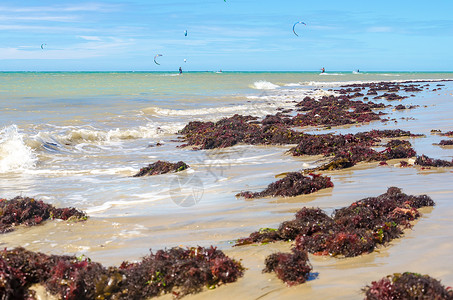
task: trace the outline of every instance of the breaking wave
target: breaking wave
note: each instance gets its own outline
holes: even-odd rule
[[[129,128],[121,129],[119,128],[107,130],[98,129],[93,127],[86,127],[82,128],[72,127],[64,128],[58,132],[41,132],[34,136],[33,139],[43,145],[71,145],[88,142],[91,143],[114,142],[125,140],[139,139],[144,138],[155,138],[169,134],[173,134],[183,128],[184,124],[180,123],[165,124],[149,123],[144,126],[140,126],[135,128]]]
[[[18,127],[15,125],[7,126],[0,130],[0,173],[4,173],[8,172],[24,170],[35,168],[38,159],[35,153],[32,148],[26,145],[23,138],[23,134],[20,133]]]
[[[251,88],[263,90],[271,90],[276,89],[280,86],[267,81],[255,81],[251,87]]]

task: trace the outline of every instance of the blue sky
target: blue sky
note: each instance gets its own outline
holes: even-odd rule
[[[373,71],[453,71],[453,0],[411,1],[402,0],[364,1],[333,0],[313,1],[295,1],[203,0],[197,1],[149,0],[130,0],[68,1],[31,0],[15,1],[2,0],[0,4],[0,71],[158,71],[177,70],[180,65],[184,70],[293,71],[316,71],[324,66],[327,70],[348,71],[357,69]],[[292,33],[292,26],[297,21],[306,22],[306,26],[299,24],[296,28],[299,38]],[[153,63],[153,57],[158,53],[164,55],[159,58],[160,66]],[[189,35],[184,36],[185,29]]]

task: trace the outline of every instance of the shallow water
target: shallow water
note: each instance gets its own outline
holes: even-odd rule
[[[290,106],[307,95],[321,95],[341,83],[368,81],[453,79],[453,73],[339,73],[321,76],[313,73],[229,73],[188,73],[178,76],[168,73],[0,73],[0,197],[8,199],[20,195],[42,199],[59,207],[72,206],[86,211],[90,217],[87,222],[73,223],[54,221],[33,228],[21,228],[0,237],[0,247],[23,246],[31,250],[54,254],[82,254],[107,265],[118,265],[124,260],[136,260],[153,250],[174,246],[215,245],[242,262],[249,269],[238,282],[186,298],[216,297],[273,298],[291,299],[298,295],[313,299],[361,299],[360,288],[391,273],[409,271],[428,274],[448,285],[453,285],[453,265],[449,258],[452,248],[453,226],[450,221],[453,216],[452,168],[426,169],[397,167],[398,160],[384,167],[374,163],[362,164],[347,170],[328,172],[335,186],[310,195],[289,198],[245,200],[235,198],[235,194],[243,190],[259,190],[276,180],[275,175],[318,165],[320,157],[293,157],[284,153],[292,146],[269,147],[241,145],[226,149],[194,151],[189,148],[179,148],[176,132],[191,120],[214,120],[237,113],[262,116]],[[407,194],[428,194],[437,203],[433,209],[425,209],[423,217],[401,238],[371,254],[353,258],[343,259],[309,256],[316,277],[301,286],[288,288],[272,274],[261,274],[265,256],[280,249],[289,249],[288,243],[240,247],[231,247],[232,241],[262,227],[276,227],[281,222],[292,218],[294,213],[303,206],[321,207],[329,212],[363,198],[383,194],[389,186],[398,186]],[[392,121],[323,130],[309,130],[317,133],[332,132],[341,133],[398,128],[424,134],[423,138],[410,139],[417,153],[436,158],[452,160],[453,147],[440,147],[432,144],[448,138],[430,133],[432,129],[446,131],[453,130],[453,82],[428,82],[428,89],[400,102],[406,105],[419,105],[416,109],[400,111],[385,109]],[[159,159],[173,161],[183,160],[192,168],[181,173],[142,178],[130,177],[142,167]],[[160,141],[164,146],[153,147]]]

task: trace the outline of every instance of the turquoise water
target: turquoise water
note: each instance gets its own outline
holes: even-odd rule
[[[451,170],[423,170],[390,166],[386,169],[375,165],[330,174],[336,187],[312,196],[289,199],[262,199],[251,201],[235,198],[235,194],[243,190],[259,190],[274,181],[276,174],[316,166],[317,157],[294,157],[284,154],[291,146],[269,147],[239,145],[228,149],[195,151],[189,148],[180,148],[177,132],[191,120],[212,121],[238,113],[260,117],[275,113],[282,108],[291,108],[306,96],[318,97],[329,94],[329,90],[343,84],[376,81],[423,81],[424,90],[400,103],[407,105],[418,105],[417,109],[396,111],[391,108],[384,110],[392,121],[315,131],[343,133],[378,129],[402,129],[424,134],[424,138],[410,139],[416,151],[435,158],[452,160],[453,148],[434,146],[443,138],[430,133],[432,129],[444,131],[453,130],[453,82],[437,80],[453,80],[453,73],[343,72],[328,72],[324,74],[309,72],[198,72],[182,73],[116,72],[2,72],[0,78],[0,196],[7,199],[22,195],[42,199],[57,206],[73,206],[86,211],[91,218],[83,224],[67,224],[63,222],[49,222],[44,226],[22,229],[1,237],[0,246],[11,247],[21,245],[33,250],[56,254],[84,254],[105,264],[116,264],[124,260],[134,260],[147,253],[149,248],[157,249],[179,245],[215,245],[232,252],[230,242],[262,227],[271,227],[291,217],[294,211],[305,205],[321,207],[330,211],[364,197],[382,194],[388,186],[397,185],[410,194],[430,193],[438,204],[428,221],[429,228],[443,228],[438,237],[432,238],[432,232],[422,233],[427,245],[401,246],[406,256],[416,261],[418,253],[439,257],[451,248],[448,241],[453,237],[453,225],[449,225],[452,211]],[[174,162],[182,160],[192,167],[186,172],[143,178],[130,177],[141,168],[160,159]],[[390,261],[377,255],[378,264],[352,265],[347,270],[367,273],[389,271],[390,264],[402,261],[389,250]],[[440,259],[420,266],[440,268],[444,279],[453,282],[451,263],[442,269],[444,263]],[[335,285],[326,283],[314,289],[325,295],[335,294]],[[336,278],[337,262],[319,272]],[[361,277],[352,279],[353,295],[363,286]],[[264,292],[254,283],[253,295],[257,297]],[[410,261],[394,272],[410,271]],[[438,252],[432,252],[432,245],[437,245]]]

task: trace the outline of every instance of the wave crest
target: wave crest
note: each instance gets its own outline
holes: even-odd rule
[[[82,142],[108,142],[125,140],[147,138],[155,138],[167,134],[173,134],[183,128],[183,124],[171,124],[173,125],[155,124],[150,123],[145,126],[140,126],[136,128],[123,129],[117,128],[106,131],[93,128],[83,128],[73,129],[66,134],[61,139],[64,144],[72,144]]]
[[[11,125],[7,126],[0,130],[0,173],[5,173],[7,172],[25,170],[35,168],[38,159],[32,148],[26,145],[24,141],[23,136],[19,131],[17,125]]]
[[[267,81],[261,80],[262,81],[258,81],[254,82],[251,88],[263,90],[271,90],[276,89],[280,86]]]

